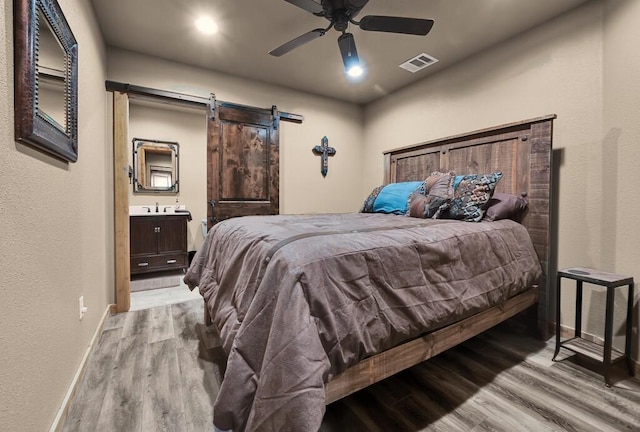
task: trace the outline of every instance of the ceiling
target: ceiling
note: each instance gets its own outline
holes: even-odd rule
[[[313,29],[327,26],[328,21],[282,0],[92,0],[98,20],[107,45],[154,56],[241,77],[361,104],[370,102],[445,68],[490,46],[513,37],[577,6],[586,0],[370,0],[357,19],[367,15],[386,15],[433,19],[436,23],[427,37],[363,31],[351,24],[349,31],[354,35],[359,56],[366,68],[366,76],[357,83],[345,76],[337,42],[338,32],[332,29],[324,36],[294,50],[279,58],[268,55],[269,51],[294,38]],[[422,52],[437,58],[439,62],[414,74],[397,66]],[[193,23],[200,14],[208,14],[217,21],[220,29],[216,35],[207,36],[197,31]]]

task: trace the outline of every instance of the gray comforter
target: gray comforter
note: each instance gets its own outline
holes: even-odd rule
[[[540,266],[525,227],[511,221],[471,223],[448,220],[429,220],[382,214],[341,214],[337,215],[260,216],[231,219],[216,225],[195,257],[184,279],[191,289],[199,286],[228,356],[227,368],[214,409],[214,423],[217,429],[239,431],[317,431],[323,418],[325,403],[324,383],[362,359],[424,333],[454,322],[497,304],[530,287],[540,277]]]

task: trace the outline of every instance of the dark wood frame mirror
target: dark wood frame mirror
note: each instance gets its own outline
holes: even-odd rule
[[[17,141],[27,143],[66,161],[76,162],[78,157],[77,121],[78,107],[78,44],[56,0],[14,0],[14,59],[15,75],[14,79],[15,91],[15,137]],[[62,125],[49,113],[45,112],[39,100],[39,89],[46,79],[50,82],[52,78],[63,84],[64,88],[62,95],[64,110]],[[61,48],[63,70],[56,76],[52,76],[51,71],[38,64],[40,58],[45,57],[39,53],[41,35],[50,30]],[[47,29],[40,28],[43,22],[49,25]]]

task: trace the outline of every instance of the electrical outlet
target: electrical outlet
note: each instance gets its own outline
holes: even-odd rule
[[[80,296],[79,299],[79,319],[82,320],[84,316],[84,315],[87,311],[88,308],[84,306],[84,296]]]

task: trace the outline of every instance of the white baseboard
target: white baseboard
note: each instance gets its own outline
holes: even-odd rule
[[[106,308],[93,336],[85,352],[78,368],[72,380],[68,390],[49,430],[49,432],[58,432],[61,430],[68,413],[70,403],[73,399],[84,374],[88,361],[97,341],[102,333],[103,328],[107,318],[114,309],[115,311],[115,305],[109,304]]]

